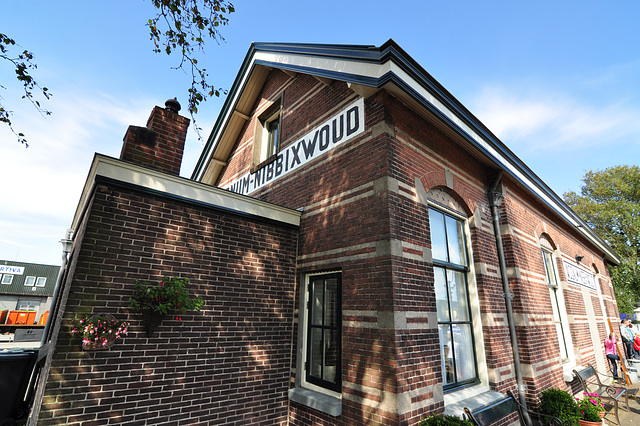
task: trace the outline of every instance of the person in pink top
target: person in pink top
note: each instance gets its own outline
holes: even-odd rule
[[[615,335],[612,331],[609,335],[608,339],[606,339],[604,343],[605,347],[605,352],[606,356],[612,364],[612,369],[614,378],[618,380],[617,367],[617,361],[619,360],[619,356],[617,354],[616,343],[616,339]]]

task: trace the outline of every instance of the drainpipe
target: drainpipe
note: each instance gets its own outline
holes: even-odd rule
[[[512,303],[512,295],[510,291],[508,279],[504,249],[502,241],[500,226],[500,221],[498,209],[502,201],[503,194],[497,188],[501,180],[502,175],[502,171],[500,171],[494,183],[487,193],[487,197],[491,211],[496,242],[502,283],[505,300],[506,309],[514,361],[514,367],[516,375],[518,393],[521,404],[526,408],[526,402],[517,340]],[[531,424],[525,410],[525,421],[529,424]]]

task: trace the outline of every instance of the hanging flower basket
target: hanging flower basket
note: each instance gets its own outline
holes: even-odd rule
[[[152,337],[156,329],[161,325],[163,318],[163,314],[156,311],[148,310],[144,310],[142,313],[143,319],[143,323],[145,330],[147,338]]]
[[[163,281],[156,285],[145,282],[135,281],[133,297],[130,298],[129,305],[132,310],[142,313],[143,324],[148,338],[152,336],[155,330],[161,325],[164,315],[175,315],[177,320],[181,320],[181,316],[188,311],[199,311],[204,304],[204,299],[201,297],[190,298],[188,288],[189,282],[189,278],[167,277]]]
[[[72,322],[72,328],[71,332],[72,336],[82,338],[82,349],[89,351],[106,350],[110,348],[115,344],[116,340],[128,334],[129,322],[117,320],[113,315],[107,314],[95,314]]]

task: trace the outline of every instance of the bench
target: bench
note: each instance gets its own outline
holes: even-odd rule
[[[557,417],[546,415],[529,410],[522,406],[509,390],[506,397],[497,401],[470,411],[466,406],[464,411],[468,419],[477,426],[486,426],[496,422],[514,413],[517,413],[521,425],[527,425],[528,423],[525,419],[527,416],[531,420],[533,425],[540,425],[563,426],[563,422]]]
[[[627,410],[629,410],[628,398],[631,393],[632,397],[639,390],[635,389],[629,389],[622,387],[603,384],[599,376],[608,376],[595,370],[593,366],[589,365],[588,367],[578,371],[574,369],[573,372],[576,378],[578,379],[583,392],[590,393],[594,393],[598,394],[605,404],[605,416],[611,414],[612,408],[618,425],[620,424],[618,413],[618,402],[623,396]]]

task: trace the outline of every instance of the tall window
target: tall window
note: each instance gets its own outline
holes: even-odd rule
[[[478,381],[467,281],[468,261],[464,224],[463,220],[430,207],[429,216],[433,260],[441,361],[444,384],[444,389],[449,389]]]
[[[306,381],[337,392],[341,392],[341,273],[329,273],[327,274],[309,276],[308,286],[306,360]]]
[[[280,121],[279,115],[267,122],[265,127],[267,132],[267,146],[266,159],[273,155],[277,153],[279,148],[279,125]]]
[[[569,362],[569,357],[567,343],[566,328],[562,320],[563,303],[562,305],[559,298],[559,293],[560,289],[558,284],[555,260],[553,253],[550,249],[550,244],[543,242],[543,249],[542,251],[544,263],[546,280],[549,289],[552,308],[554,325],[557,335],[560,352],[563,362]]]

